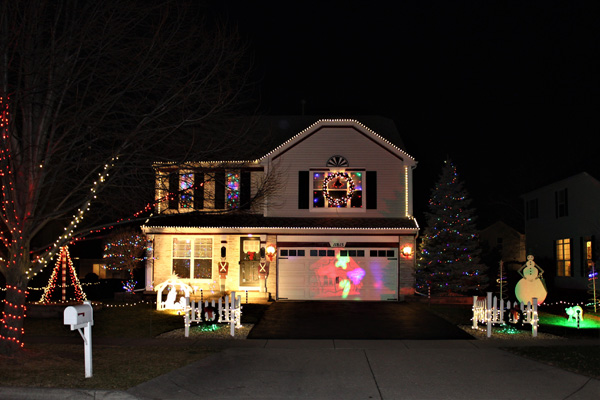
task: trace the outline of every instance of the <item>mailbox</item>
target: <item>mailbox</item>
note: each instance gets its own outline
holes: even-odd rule
[[[93,310],[91,304],[83,303],[85,304],[79,305],[66,307],[64,311],[64,325],[71,325],[71,330],[79,329],[88,326],[88,324],[93,325]]]

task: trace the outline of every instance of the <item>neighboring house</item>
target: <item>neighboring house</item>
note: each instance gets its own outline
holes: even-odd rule
[[[525,210],[525,230],[528,252],[534,255],[536,259],[548,259],[553,261],[553,266],[539,265],[545,270],[552,268],[549,275],[554,276],[555,287],[575,289],[586,289],[590,264],[596,260],[597,242],[600,232],[600,182],[589,174],[584,172],[537,189],[523,195]]]
[[[526,244],[525,235],[502,221],[498,221],[485,228],[480,231],[479,236],[480,242],[486,243],[489,249],[497,251],[503,262],[514,264],[519,263],[524,264],[526,260]]]
[[[158,215],[141,227],[153,245],[146,271],[148,291],[174,274],[202,293],[226,291],[247,292],[251,297],[268,295],[275,299],[364,300],[399,300],[403,296],[414,292],[414,249],[419,227],[413,216],[412,181],[416,161],[406,153],[394,124],[388,119],[369,117],[360,121],[347,119],[321,119],[306,117],[270,118],[275,144],[249,161],[196,162],[180,166],[169,164],[156,164]]]

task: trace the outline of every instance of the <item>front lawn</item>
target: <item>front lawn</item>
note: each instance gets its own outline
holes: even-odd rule
[[[0,356],[0,386],[47,387],[124,390],[163,374],[203,358],[219,350],[206,346],[194,344],[186,338],[162,339],[159,343],[143,341],[183,327],[183,317],[173,313],[156,311],[154,304],[140,303],[132,305],[113,303],[104,306],[101,310],[94,313],[95,324],[92,329],[93,357],[93,376],[85,379],[83,341],[77,331],[71,331],[69,327],[64,325],[62,318],[25,318],[25,350],[13,358]],[[252,304],[243,304],[242,324],[253,324],[258,320],[265,306]],[[59,344],[44,342],[29,343],[36,337],[57,337],[63,341],[65,337],[75,337],[75,344]],[[108,338],[103,343],[110,342],[110,338],[123,339],[141,339],[133,345],[112,345],[93,342],[99,338]]]
[[[522,346],[511,346],[511,342],[507,340],[506,345],[500,348],[512,353],[593,378],[600,379],[600,345],[588,345]],[[547,332],[569,340],[580,339],[600,339],[600,313],[587,311],[584,312],[584,321],[580,323],[579,330],[575,321],[568,321],[566,314],[560,316],[562,308],[549,308],[542,306],[539,313],[540,321],[539,332]],[[468,305],[435,305],[425,306],[431,311],[458,326],[470,326],[472,322],[472,307]],[[522,339],[536,341],[531,335],[531,330],[525,330],[520,335]],[[492,334],[492,338],[501,338],[502,336]]]

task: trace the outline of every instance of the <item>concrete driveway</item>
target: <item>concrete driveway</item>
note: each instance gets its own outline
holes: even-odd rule
[[[441,318],[427,311],[426,307],[416,304],[400,302],[312,301],[278,301],[271,304],[262,317],[249,334],[247,339],[368,339],[423,340],[474,339],[472,336]]]

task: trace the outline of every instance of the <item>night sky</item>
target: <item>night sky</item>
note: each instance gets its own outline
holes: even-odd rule
[[[418,217],[426,207],[427,199],[446,157],[453,159],[479,213],[482,225],[504,216],[509,223],[520,222],[518,195],[548,183],[585,170],[600,178],[598,163],[599,57],[600,37],[593,2],[571,1],[469,1],[425,0],[389,2],[237,1],[227,1],[223,3],[231,23],[237,24],[255,57],[256,98],[260,100],[261,112],[273,115],[305,115],[340,116],[380,115],[394,119],[409,152],[419,163],[415,173],[415,206]]]

